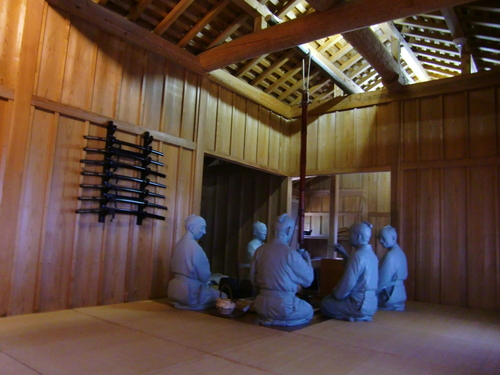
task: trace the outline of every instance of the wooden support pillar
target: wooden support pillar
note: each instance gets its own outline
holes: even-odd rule
[[[334,249],[333,245],[338,242],[337,236],[338,234],[338,222],[339,200],[339,186],[340,180],[339,175],[332,175],[330,178],[330,204],[329,211],[330,215],[329,220],[330,224],[328,241],[327,250],[327,258],[334,258]]]

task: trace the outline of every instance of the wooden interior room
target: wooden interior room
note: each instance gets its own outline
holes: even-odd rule
[[[366,324],[350,326],[325,321],[301,331],[286,333],[257,326],[252,328],[199,313],[173,311],[164,303],[171,274],[170,261],[174,245],[184,233],[184,219],[195,212],[207,220],[207,235],[199,241],[210,260],[212,272],[238,277],[246,243],[251,239],[252,224],[259,219],[271,227],[276,216],[296,209],[298,182],[301,176],[302,129],[307,129],[304,230],[312,230],[303,240],[314,259],[333,258],[332,244],[346,240],[341,233],[355,221],[370,220],[377,230],[389,224],[397,229],[398,240],[408,259],[409,276],[405,283],[411,310],[391,329],[392,316],[380,314],[386,333],[424,329],[430,335],[426,321],[469,323],[467,330],[488,323],[488,332],[468,341],[466,348],[484,357],[479,361],[441,363],[430,354],[423,361],[423,373],[470,373],[498,373],[500,364],[493,353],[500,351],[500,35],[500,5],[496,1],[428,0],[395,2],[387,0],[3,0],[0,4],[0,223],[2,230],[0,250],[0,362],[14,374],[99,373],[95,368],[71,372],[68,367],[46,368],[20,349],[38,346],[42,329],[76,314],[126,326],[122,319],[151,319],[172,336],[154,336],[165,345],[181,344],[204,355],[154,368],[119,370],[120,361],[104,350],[114,361],[116,373],[189,373],[187,363],[217,365],[237,373],[298,373],[299,369],[264,362],[245,362],[243,353],[225,356],[220,351],[231,348],[240,333],[255,329],[255,344],[265,339],[285,352],[285,342],[324,340],[319,325],[341,331],[348,342],[351,334],[361,335]],[[116,125],[116,138],[137,145],[147,133],[153,137],[152,147],[163,154],[155,182],[166,186],[154,203],[169,209],[146,208],[165,220],[145,218],[139,226],[134,215],[108,214],[101,223],[96,215],[75,212],[96,207],[97,202],[77,199],[84,195],[100,196],[102,190],[83,188],[81,184],[99,184],[100,178],[81,174],[84,167],[97,172],[98,166],[83,166],[81,159],[97,159],[83,148],[99,145],[84,137],[106,137],[108,123]],[[404,361],[419,369],[413,343],[405,342],[408,354],[379,353],[376,346],[362,349],[378,364],[371,368],[376,374],[391,355],[393,373],[400,373]],[[160,316],[188,317],[185,327],[195,327],[203,338],[187,344],[180,328],[171,332]],[[347,364],[338,373],[358,373],[367,365],[353,347],[349,355],[358,360],[356,369]],[[228,347],[200,346],[214,334],[221,334]],[[327,360],[315,363],[317,373],[329,373]],[[136,328],[138,334],[156,334],[158,327]],[[379,258],[385,252],[373,236],[372,243]],[[225,332],[203,331],[206,324]],[[310,349],[324,353],[318,341]],[[463,340],[449,332],[443,336]]]

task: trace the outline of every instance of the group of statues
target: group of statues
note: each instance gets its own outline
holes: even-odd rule
[[[397,243],[397,233],[393,227],[387,226],[381,229],[378,234],[379,243],[388,250],[379,262],[369,243],[372,233],[372,226],[368,221],[352,224],[349,233],[349,241],[354,250],[350,255],[341,245],[336,244],[335,249],[344,259],[345,267],[344,274],[330,295],[325,296],[321,302],[321,310],[324,315],[334,319],[353,321],[371,321],[377,309],[403,311],[405,307],[406,295],[404,281],[408,276],[406,256]],[[247,245],[247,255],[250,266],[250,281],[258,292],[252,304],[263,325],[293,326],[308,323],[313,317],[313,308],[308,302],[296,296],[299,286],[309,287],[315,277],[309,253],[303,249],[295,250],[290,245],[296,223],[287,213],[278,217],[274,225],[274,237],[266,244],[267,228],[264,223],[256,222],[253,227],[254,238]],[[168,296],[175,307],[182,309],[199,310],[213,307],[217,297],[227,298],[227,296],[209,286],[210,268],[207,256],[197,241],[205,234],[206,226],[205,220],[201,216],[192,215],[186,219],[186,233],[175,246],[171,264],[174,277],[170,282],[168,288]]]

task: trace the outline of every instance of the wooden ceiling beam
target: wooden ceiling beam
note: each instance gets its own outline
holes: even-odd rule
[[[273,92],[276,88],[280,86],[286,81],[287,81],[296,74],[302,70],[302,66],[297,66],[297,67],[288,71],[275,82],[267,88],[264,91],[269,94]]]
[[[450,34],[440,34],[435,32],[423,31],[407,28],[409,27],[404,27],[401,32],[401,34],[410,37],[421,39],[425,39],[436,42],[443,43],[453,44],[452,38]]]
[[[177,44],[178,46],[182,48],[186,46],[199,32],[205,28],[205,26],[213,20],[230,2],[232,0],[221,0],[193,27],[189,31]],[[190,0],[188,1],[194,1]]]
[[[291,0],[287,2],[284,7],[279,10],[276,14],[277,17],[281,18],[285,16],[301,2],[303,0]]]
[[[391,54],[381,42],[377,35],[369,28],[365,28],[349,32],[343,33],[344,39],[354,47],[378,73],[382,80],[383,84],[391,90],[398,89],[405,83],[401,72],[401,67]]]
[[[195,0],[181,0],[167,15],[156,27],[153,31],[154,34],[161,36],[182,14],[193,2]]]
[[[249,18],[250,20],[250,15],[246,14],[242,14],[215,39],[214,39],[212,43],[211,42],[207,48],[208,49],[214,47],[222,43],[229,37],[245,23]]]
[[[338,34],[339,35],[332,36],[327,39],[322,45],[317,48],[318,53],[319,52],[323,52],[327,50],[337,43],[341,40],[342,40],[342,35]]]
[[[429,30],[442,33],[451,33],[447,26],[445,22],[441,21],[442,22],[428,22],[418,19],[416,20],[412,18],[405,18],[403,19],[399,19],[395,21],[398,24],[415,28]]]
[[[278,69],[283,65],[288,62],[293,55],[297,53],[293,49],[279,59],[277,60],[266,69],[257,77],[251,82],[251,86],[256,86],[268,76],[274,72]]]
[[[381,25],[382,30],[388,34],[391,35],[399,41],[401,57],[411,69],[421,82],[424,82],[430,80],[429,76],[414,53],[411,47],[406,41],[399,31],[395,26],[393,22],[388,22]]]
[[[131,8],[131,9],[126,17],[128,19],[132,21],[135,21],[146,9],[152,2],[154,0],[139,0],[135,6]]]
[[[297,48],[302,55],[307,56],[310,54],[313,62],[318,67],[335,82],[335,84],[347,93],[358,93],[363,91],[360,87],[326,58],[322,54],[318,52],[314,46],[308,43],[302,45],[292,46]],[[247,6],[251,6],[255,10],[262,13],[260,14],[265,17],[271,25],[284,23],[279,17],[272,14],[268,8],[254,0],[242,0]]]
[[[346,2],[342,2],[323,12],[315,12],[307,14],[294,20],[261,30],[203,52],[198,56],[201,66],[208,71],[224,67],[240,61],[246,60],[262,54],[270,53],[293,47],[329,36],[412,15],[462,4],[470,2],[470,0],[427,0],[394,2],[393,0],[351,0]]]
[[[257,65],[260,62],[265,59],[268,55],[263,55],[255,58],[247,62],[241,69],[237,71],[235,75],[237,78],[241,78]]]
[[[453,41],[460,53],[461,63],[462,69],[462,73],[467,74],[472,73],[476,73],[475,65],[470,62],[473,57],[472,50],[468,39],[468,35],[466,34],[456,13],[454,8],[446,8],[441,10],[441,12],[449,29],[453,39]]]

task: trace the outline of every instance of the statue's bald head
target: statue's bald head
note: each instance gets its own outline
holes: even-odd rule
[[[350,241],[353,246],[359,246],[368,243],[371,237],[373,225],[367,221],[362,221],[351,225],[350,230]]]
[[[189,216],[189,217],[185,219],[185,227],[187,232],[191,232],[196,240],[200,239],[206,232],[206,223],[204,219],[200,216],[194,214]]]
[[[288,242],[293,234],[293,229],[295,225],[295,221],[286,213],[277,217],[274,225],[275,237],[283,240]]]

